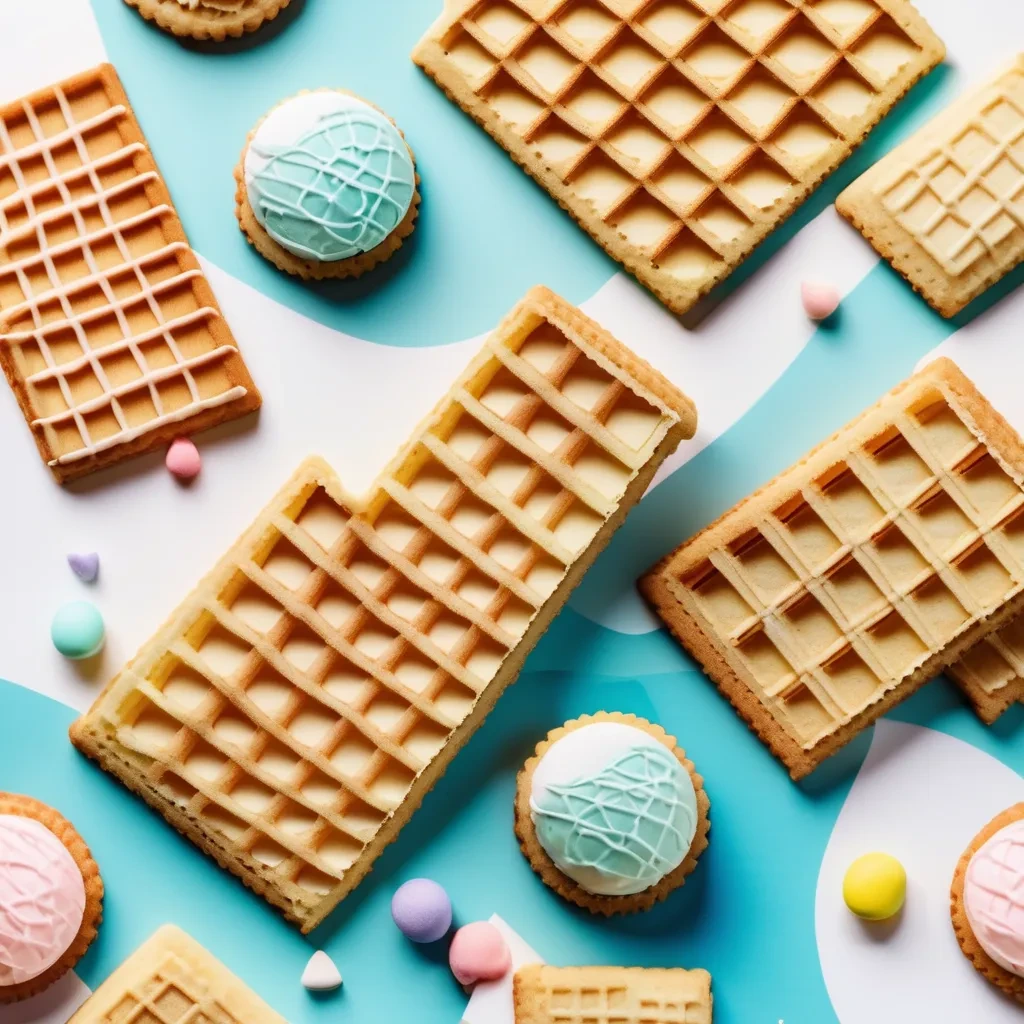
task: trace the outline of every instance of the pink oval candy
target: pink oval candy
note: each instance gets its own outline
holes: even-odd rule
[[[838,307],[840,300],[839,290],[833,285],[827,283],[804,281],[801,285],[801,297],[805,312],[811,320],[823,320],[832,315]]]
[[[454,936],[449,952],[449,962],[453,974],[460,984],[467,986],[480,981],[500,980],[511,968],[510,952],[504,939],[495,926],[487,922],[475,922],[461,927]]]
[[[180,480],[189,481],[195,478],[201,470],[201,457],[194,443],[189,438],[178,438],[172,443],[167,452],[165,463],[166,467],[170,473]]]

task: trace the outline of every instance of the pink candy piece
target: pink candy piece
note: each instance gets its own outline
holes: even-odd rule
[[[480,981],[490,981],[502,978],[511,968],[511,956],[506,942],[495,926],[487,922],[476,922],[461,927],[454,936],[449,951],[449,961],[452,972],[461,985],[468,986]]]
[[[826,283],[804,281],[801,285],[801,298],[806,313],[809,318],[816,321],[823,320],[832,315],[838,307],[840,302],[840,295],[838,289],[833,285]]]
[[[165,464],[169,472],[181,481],[192,481],[199,473],[202,465],[200,454],[192,441],[186,438],[178,438],[172,443],[167,452]]]

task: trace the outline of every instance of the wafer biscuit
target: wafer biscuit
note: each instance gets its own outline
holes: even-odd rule
[[[204,40],[223,41],[229,37],[239,37],[246,33],[256,31],[267,21],[274,19],[292,0],[125,0],[128,5],[137,9],[143,17],[176,36]]]
[[[993,959],[985,949],[973,930],[965,904],[965,885],[971,861],[981,848],[999,832],[1024,820],[1024,803],[1018,803],[995,817],[972,841],[958,862],[951,886],[951,917],[957,940],[963,953],[982,976],[1003,990],[1007,995],[1024,1004],[1024,977],[1011,972]],[[1016,881],[1016,888],[1008,888],[1005,893],[996,894],[995,904],[1005,911],[1020,933],[1019,923],[1024,916],[1024,893],[1020,889],[1021,868],[1020,857],[1008,859],[1001,867],[1001,873],[1005,872],[1004,882],[1011,886]],[[1019,845],[1010,843],[1010,847],[1020,851]],[[1006,938],[1012,943],[1012,936]]]
[[[58,480],[63,482],[256,409],[261,401],[178,217],[113,67],[103,65],[0,108],[0,361],[42,455]]]
[[[156,807],[172,823],[308,932],[359,882],[494,703],[587,567],[640,496],[663,459],[696,428],[693,407],[673,386],[573,307],[538,287],[512,312],[362,500],[348,495],[326,463],[309,459],[174,615],[72,728],[73,742]]]
[[[520,968],[514,976],[514,1024],[712,1024],[711,978],[706,970],[605,967],[555,967],[535,964]]]
[[[952,317],[1024,259],[1024,54],[989,81],[957,101],[862,175],[837,198],[837,210],[862,232],[875,249],[944,317]]]
[[[819,447],[667,557],[642,580],[641,588],[670,628],[762,740],[798,780],[873,721],[1014,616],[1024,604],[1024,444],[954,363],[941,358],[902,384]]]
[[[287,1024],[283,1017],[274,1011],[200,944],[175,926],[165,925],[118,967],[69,1020],[68,1024],[222,1024]]]
[[[516,833],[524,855],[543,882],[564,898],[592,912],[607,916],[649,909],[684,883],[708,844],[710,801],[703,787],[703,780],[673,736],[668,735],[662,727],[631,714],[603,711],[573,720],[552,731],[536,746],[534,756],[528,759],[517,777],[514,820]],[[638,892],[621,895],[602,895],[589,891],[560,870],[549,855],[538,838],[531,811],[534,772],[551,746],[568,733],[599,722],[609,722],[632,726],[643,731],[668,749],[689,775],[696,799],[696,826],[689,848],[681,862],[652,885]],[[621,823],[625,815],[620,807],[615,818]],[[660,784],[653,787],[656,791],[662,788]]]
[[[452,0],[413,52],[413,59],[610,253],[676,313],[683,313],[732,271],[861,140],[917,79],[941,61],[945,48],[907,0],[858,0],[848,3],[799,0]]]
[[[1019,615],[980,641],[945,671],[966,695],[980,718],[988,724],[992,724],[1015,703],[1024,701],[1024,616]],[[1024,534],[1024,518],[1015,527]]]

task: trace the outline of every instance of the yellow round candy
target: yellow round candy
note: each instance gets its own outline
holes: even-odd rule
[[[859,917],[874,921],[886,920],[898,913],[904,903],[906,894],[906,872],[899,860],[885,853],[869,853],[855,860],[846,872],[843,885],[843,897],[848,908]]]

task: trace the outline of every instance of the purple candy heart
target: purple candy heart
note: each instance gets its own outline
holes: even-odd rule
[[[67,556],[68,564],[77,577],[87,583],[92,583],[97,579],[99,571],[99,558],[96,552],[88,553],[72,553]]]

